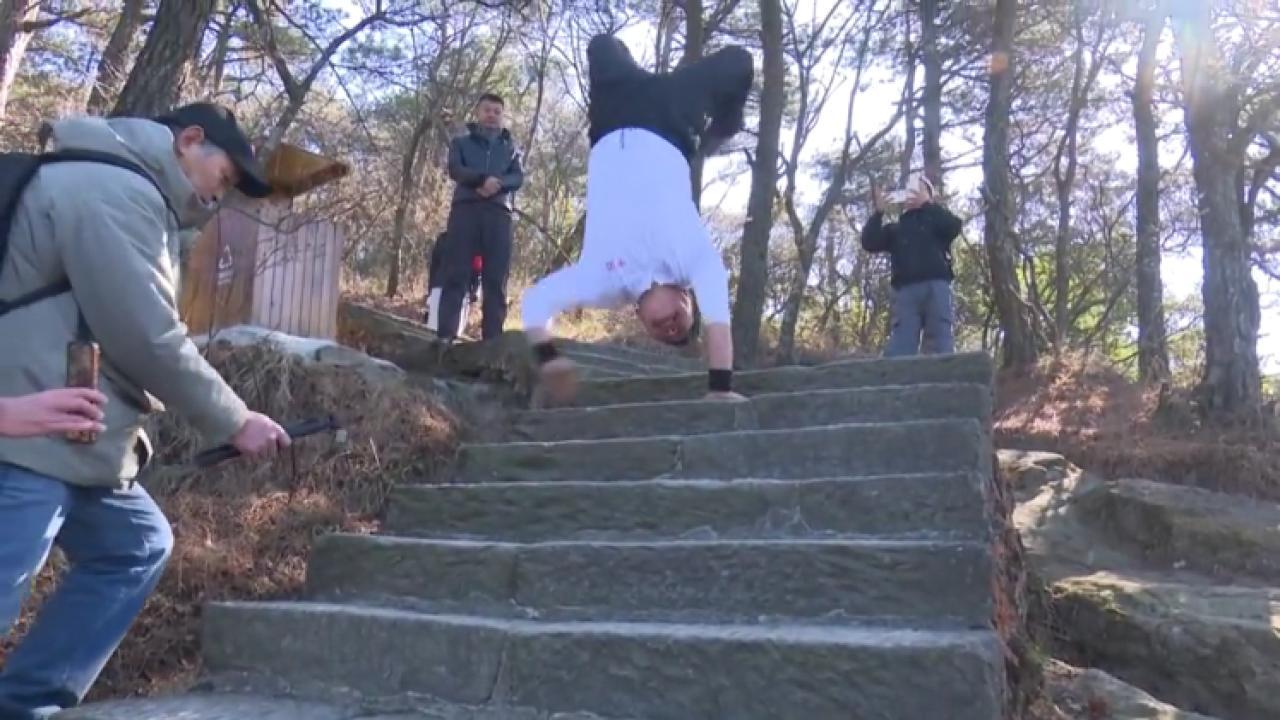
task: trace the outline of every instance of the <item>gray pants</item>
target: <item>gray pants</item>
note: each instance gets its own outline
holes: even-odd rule
[[[924,338],[924,349],[926,353],[954,353],[952,288],[950,282],[943,280],[934,280],[905,285],[894,290],[892,305],[892,330],[885,356],[889,357],[915,355],[920,351],[922,330]]]

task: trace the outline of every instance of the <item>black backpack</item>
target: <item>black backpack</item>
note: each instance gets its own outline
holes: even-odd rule
[[[0,153],[0,270],[3,270],[8,248],[8,237],[22,194],[40,169],[46,165],[59,162],[90,162],[109,165],[134,172],[148,180],[169,206],[167,199],[153,178],[143,168],[132,162],[110,154],[86,150],[62,150],[48,153]],[[0,317],[13,311],[70,291],[70,281],[65,278],[57,282],[11,299],[0,299]]]

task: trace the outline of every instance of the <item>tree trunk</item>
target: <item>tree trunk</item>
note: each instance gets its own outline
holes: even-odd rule
[[[208,64],[201,75],[208,95],[217,96],[221,92],[231,40],[234,34],[236,18],[239,10],[239,3],[233,0],[222,14],[223,20]]]
[[[786,209],[797,252],[796,271],[789,288],[783,311],[783,315],[779,333],[778,358],[782,364],[791,364],[794,360],[795,335],[807,288],[809,275],[816,252],[816,235],[813,244],[796,210],[793,196],[785,199]]]
[[[828,337],[831,347],[836,348],[841,347],[841,329],[836,310],[839,302],[840,290],[840,276],[837,265],[836,240],[836,233],[828,233],[824,245],[825,285],[829,299],[824,310],[820,326]]]
[[[773,210],[782,115],[785,103],[785,77],[781,0],[760,0],[761,32],[763,47],[763,79],[758,139],[752,173],[752,182],[748,204],[748,216],[741,245],[741,267],[733,314],[733,331],[735,364],[746,366],[754,364],[757,356],[768,278],[768,249],[773,220]]]
[[[0,118],[5,116],[8,100],[33,33],[23,28],[24,23],[34,21],[40,12],[40,3],[36,0],[0,0]]]
[[[149,117],[161,114],[176,105],[181,95],[183,79],[189,65],[199,50],[202,33],[214,9],[217,0],[160,0],[152,28],[112,111],[114,116],[134,116]]]
[[[394,220],[393,233],[391,240],[391,260],[386,291],[386,297],[391,298],[398,296],[402,270],[403,243],[408,216],[416,189],[416,168],[418,155],[423,139],[430,128],[433,120],[430,110],[424,110],[421,118],[413,131],[402,161],[400,189]]]
[[[1066,347],[1070,323],[1070,268],[1072,197],[1078,165],[1078,135],[1079,121],[1087,96],[1083,11],[1076,5],[1073,11],[1073,32],[1075,48],[1072,54],[1073,71],[1065,125],[1053,165],[1056,198],[1058,207],[1054,257],[1055,261],[1053,323],[1054,350],[1059,353]]]
[[[915,81],[919,48],[912,42],[910,14],[904,18],[904,50],[906,57],[905,80],[906,85],[903,97],[904,118],[904,144],[900,161],[898,187],[906,187],[912,171],[916,144],[916,128],[917,106],[915,102]]]
[[[120,15],[99,60],[96,78],[87,102],[86,109],[89,113],[97,115],[105,114],[109,110],[111,101],[119,90],[126,76],[129,50],[133,39],[143,23],[144,0],[124,0]]]
[[[1146,25],[1139,57],[1133,97],[1133,109],[1138,157],[1136,210],[1137,254],[1137,285],[1139,368],[1141,378],[1148,382],[1162,380],[1169,375],[1169,361],[1163,305],[1159,205],[1159,184],[1160,174],[1157,126],[1154,108],[1154,92],[1158,45],[1164,28],[1164,16],[1153,12]]]
[[[855,101],[861,79],[867,45],[864,43],[847,110],[845,133],[840,156],[832,171],[831,178],[807,228],[803,224],[796,207],[795,198],[796,181],[794,175],[798,166],[800,141],[797,139],[788,168],[789,174],[783,204],[792,231],[797,253],[797,272],[789,290],[784,309],[779,338],[779,358],[787,364],[794,360],[795,337],[799,318],[808,289],[808,280],[817,251],[821,234],[830,215],[843,200],[850,169],[854,163],[852,152],[855,134],[854,125]],[[858,156],[859,160],[886,136],[897,120],[896,115],[891,122],[860,148]],[[807,95],[801,93],[801,107],[804,108]],[[803,109],[798,118],[802,121],[806,116]]]
[[[925,176],[934,182],[936,189],[941,193],[943,186],[943,176],[941,142],[942,68],[938,43],[938,0],[921,0],[919,12],[922,23],[920,49],[924,71],[923,114],[923,132],[922,145]]]
[[[989,100],[985,115],[983,161],[985,201],[984,242],[987,250],[992,294],[998,313],[1003,334],[1002,364],[1005,368],[1030,366],[1037,360],[1037,349],[1021,296],[1017,274],[1012,217],[1014,210],[1008,155],[1009,129],[1014,74],[1013,41],[1018,12],[1018,0],[996,0],[991,59]]]
[[[1261,383],[1257,344],[1260,320],[1258,289],[1251,275],[1249,241],[1242,222],[1239,184],[1244,158],[1243,149],[1237,150],[1232,141],[1240,131],[1238,124],[1240,101],[1235,84],[1228,79],[1213,31],[1211,9],[1207,3],[1189,3],[1186,16],[1176,19],[1189,147],[1197,191],[1202,236],[1204,277],[1202,287],[1206,344],[1205,368],[1200,389],[1204,412],[1220,418],[1252,418],[1261,406]]]
[[[704,8],[702,0],[685,0],[684,9],[686,20],[686,35],[685,50],[679,65],[687,65],[704,57],[704,43],[705,29]],[[691,187],[694,205],[700,209],[704,160],[702,153],[697,153],[690,161],[690,173]]]

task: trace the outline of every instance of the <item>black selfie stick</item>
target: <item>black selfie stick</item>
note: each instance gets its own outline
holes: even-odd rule
[[[320,418],[316,418],[300,421],[283,427],[290,438],[295,440],[323,432],[340,430],[341,426],[333,415]],[[195,456],[193,462],[197,467],[206,468],[239,456],[241,452],[230,444],[224,444],[201,452]]]

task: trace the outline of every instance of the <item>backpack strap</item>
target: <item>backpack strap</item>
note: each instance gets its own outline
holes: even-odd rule
[[[28,164],[21,168],[6,190],[8,195],[0,209],[0,270],[7,250],[8,237],[16,211],[24,190],[42,167],[49,164],[64,162],[87,162],[108,165],[132,172],[148,180],[162,199],[169,213],[177,220],[179,216],[155,180],[147,171],[137,164],[114,155],[91,150],[67,149],[31,156]],[[71,283],[67,277],[58,281],[19,296],[10,300],[0,300],[0,316],[45,300],[71,291]],[[83,341],[89,339],[89,331],[82,314],[78,313],[78,334]]]

